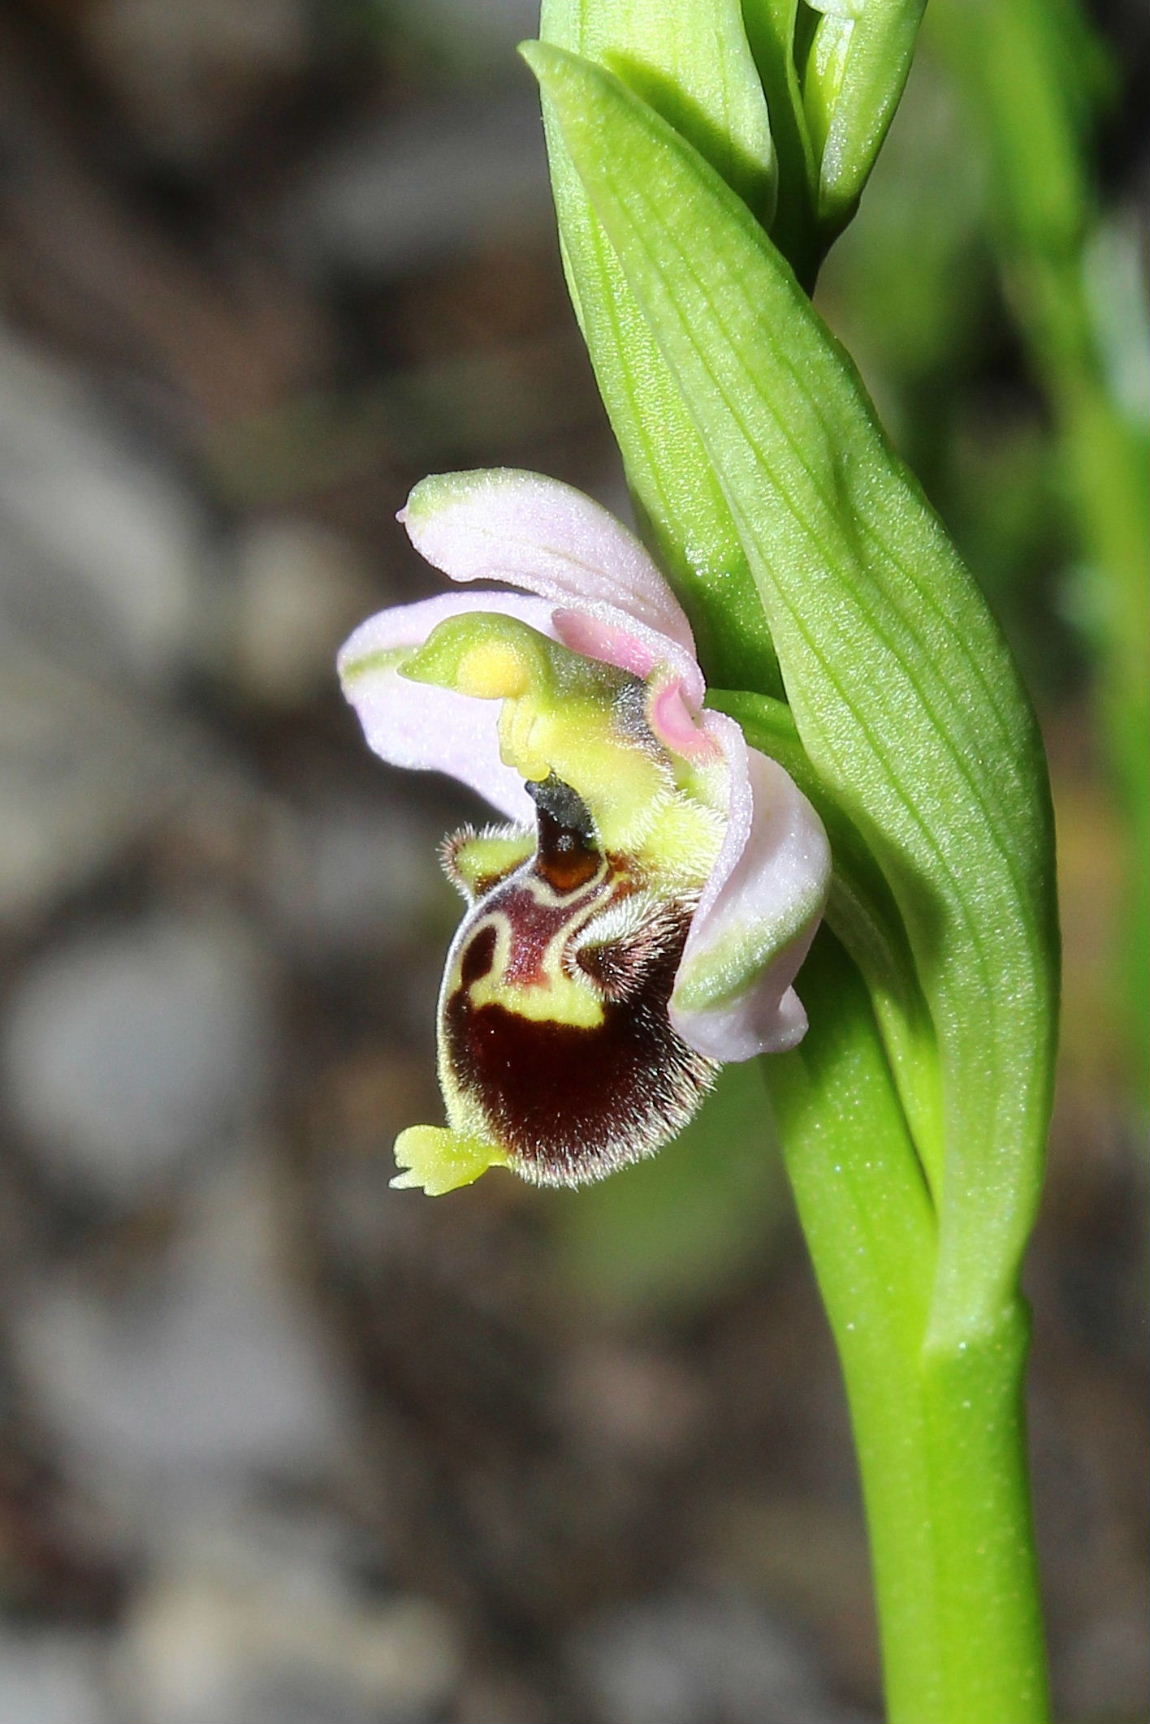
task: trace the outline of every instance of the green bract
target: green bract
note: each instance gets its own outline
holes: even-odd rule
[[[731,513],[679,389],[574,170],[567,162],[559,128],[548,125],[552,173],[567,278],[611,424],[624,456],[635,505],[655,554],[690,613],[702,664],[710,681],[729,686],[755,686],[782,693],[769,636]],[[615,0],[588,10],[561,0],[543,0],[541,33],[592,58],[609,47],[632,79],[639,73],[646,94],[744,193],[753,188],[753,200],[764,215],[773,196],[774,160],[766,109],[734,0],[718,0],[703,13],[694,0],[673,0],[655,10]]]
[[[539,43],[523,50],[542,82],[548,108],[721,488],[770,628],[799,737],[819,781],[874,857],[899,910],[938,1044],[942,1115],[931,1118],[918,1024],[899,1025],[871,956],[855,950],[874,985],[918,1149],[934,1187],[941,1227],[933,1325],[938,1340],[980,1318],[988,1333],[1009,1301],[1037,1199],[1049,1103],[1056,984],[1049,808],[1040,745],[1030,710],[998,630],[923,496],[880,431],[856,373],[745,206],[692,146],[608,71]]]
[[[691,143],[769,231],[805,281],[812,280],[825,248],[849,218],[874,161],[905,81],[923,0],[861,0],[824,17],[793,0],[661,0],[655,6],[624,0],[542,0],[540,33],[545,41],[607,65]],[[680,387],[568,152],[562,129],[545,106],[553,185],[568,282],[646,536],[691,614],[702,663],[712,683],[782,694],[771,643],[730,508]]]

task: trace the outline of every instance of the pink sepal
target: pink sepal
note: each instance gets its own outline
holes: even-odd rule
[[[399,516],[419,554],[459,583],[482,579],[508,582],[562,606],[571,605],[586,613],[605,605],[676,643],[694,659],[694,639],[686,616],[642,542],[603,507],[574,488],[549,477],[513,469],[492,469],[429,477],[416,486]]]
[[[535,810],[518,773],[504,764],[499,753],[500,704],[401,677],[395,664],[372,665],[372,659],[421,645],[440,622],[464,613],[489,612],[516,617],[554,640],[550,605],[540,598],[496,592],[452,593],[378,613],[360,626],[343,646],[337,662],[346,695],[358,714],[369,746],[383,759],[398,766],[443,771],[469,786],[510,819],[533,824]]]

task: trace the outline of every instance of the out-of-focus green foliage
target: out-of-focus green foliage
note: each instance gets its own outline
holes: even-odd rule
[[[1134,1059],[1141,1072],[1150,1020],[1146,952],[1150,936],[1150,787],[1145,766],[1150,707],[1145,648],[1150,624],[1150,484],[1150,438],[1146,415],[1108,364],[1102,329],[1112,325],[1109,307],[1122,275],[1113,266],[1121,243],[1111,230],[1110,252],[1091,244],[1099,223],[1087,164],[1091,124],[1107,68],[1084,19],[1070,0],[943,0],[936,29],[987,154],[989,228],[1006,295],[1053,418],[1055,471],[1076,545],[1083,640],[1093,664],[1099,730],[1125,821],[1127,876],[1126,922],[1121,943],[1126,959],[1128,1021]],[[1145,313],[1129,302],[1123,309],[1134,335],[1133,352],[1144,346]]]
[[[556,1197],[560,1248],[565,1267],[587,1299],[636,1314],[688,1312],[729,1290],[761,1257],[786,1209],[781,1166],[769,1124],[764,1077],[757,1061],[725,1067],[703,1109],[674,1143],[654,1158],[584,1191]]]

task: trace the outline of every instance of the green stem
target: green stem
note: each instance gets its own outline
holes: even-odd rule
[[[864,988],[841,948],[824,930],[802,975],[811,1028],[799,1051],[770,1061],[769,1072],[789,1176],[843,1368],[860,1465],[875,1575],[890,1724],[1043,1724],[1048,1717],[1040,1610],[1028,1498],[1022,1394],[1027,1332],[1020,1303],[1006,1312],[992,1334],[949,1334],[945,1348],[927,1344],[927,1322],[936,1256],[935,1219]]]
[[[918,1375],[926,1418],[925,1434],[941,1631],[943,1706],[938,1719],[963,1719],[969,1724],[1040,1724],[1049,1717],[1044,1642],[1029,1495],[1023,1386],[1029,1338],[1028,1314],[1019,1298],[991,1332],[959,1339],[951,1350],[922,1352]]]

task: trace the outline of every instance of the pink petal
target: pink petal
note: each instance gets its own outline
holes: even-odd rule
[[[686,648],[671,637],[647,626],[611,605],[591,601],[577,609],[559,609],[553,614],[557,637],[572,650],[629,671],[645,680],[659,667],[665,667],[680,684],[689,707],[695,712],[701,708],[705,692],[705,683],[692,647]]]
[[[508,818],[533,824],[534,808],[518,773],[504,764],[499,755],[498,728],[501,704],[402,678],[393,664],[371,665],[373,657],[420,645],[440,622],[462,613],[487,611],[516,617],[552,639],[551,606],[540,599],[496,592],[450,594],[382,611],[361,625],[340,650],[338,665],[346,696],[357,711],[370,747],[386,761],[402,767],[443,771],[472,788]]]
[[[692,921],[671,1004],[672,1023],[693,1047],[711,1057],[729,1062],[794,1047],[806,1030],[806,1016],[790,984],[807,953],[823,909],[830,878],[830,852],[820,819],[784,769],[756,750],[748,749],[737,723],[721,714],[706,713],[704,724],[726,754],[730,769],[729,823],[720,854]]]
[[[562,609],[554,612],[554,624],[560,640],[573,651],[628,671],[644,680],[659,662],[657,650],[650,639],[639,633],[632,621],[623,622],[590,614],[582,610]],[[666,637],[656,636],[656,642],[663,643]]]
[[[743,998],[726,1007],[716,1006],[701,1013],[686,1012],[671,1006],[670,1017],[673,1025],[688,1044],[709,1057],[725,1063],[747,1060],[760,1054],[789,1051],[801,1042],[808,1027],[808,1017],[794,987],[789,986],[779,995],[778,988],[765,982],[761,990],[753,989]],[[805,958],[810,943],[809,938],[802,948],[795,967]]]
[[[722,749],[688,698],[681,678],[674,678],[661,684],[656,684],[648,699],[647,716],[653,732],[667,747],[689,760],[697,762],[717,758]]]
[[[665,579],[641,542],[606,510],[579,491],[552,478],[512,469],[493,469],[429,477],[416,486],[400,516],[416,548],[430,562],[458,582],[486,579],[507,581],[559,604],[585,610],[604,605],[677,644],[694,658],[694,641],[687,618]]]

